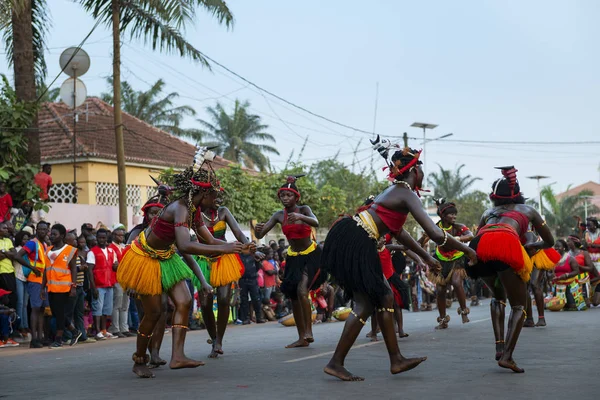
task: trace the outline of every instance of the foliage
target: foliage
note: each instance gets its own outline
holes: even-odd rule
[[[54,103],[59,101],[60,93],[60,88],[56,87],[49,90],[46,85],[42,84],[43,85],[38,85],[37,89],[38,93],[38,97],[42,95],[39,99],[39,103],[43,103],[47,102]]]
[[[578,220],[574,217],[584,218],[585,212],[585,200],[584,196],[592,196],[594,193],[588,190],[584,190],[574,195],[568,196],[564,196],[559,199],[550,186],[546,186],[541,189],[542,201],[542,208],[544,216],[548,225],[557,237],[564,237],[572,233],[577,229]],[[600,212],[597,207],[593,205],[588,205],[588,215]],[[538,206],[534,202],[533,206]]]
[[[430,173],[427,179],[428,184],[434,188],[434,194],[436,198],[440,198],[460,200],[462,196],[468,193],[468,191],[477,180],[481,180],[481,178],[475,177],[468,175],[463,176],[460,171],[466,166],[463,164],[454,169],[445,169],[440,165],[438,164],[440,171]]]
[[[46,37],[51,24],[49,9],[46,0],[31,0],[33,44],[35,77],[36,84],[40,87],[47,75],[47,67],[44,55]],[[3,30],[3,38],[6,51],[6,56],[10,67],[14,64],[14,58],[15,50],[13,44],[13,28],[11,18],[11,12],[27,12],[28,7],[24,7],[24,0],[2,0],[0,8],[0,29]]]
[[[232,113],[228,114],[219,102],[213,107],[207,107],[206,111],[212,121],[208,122],[200,119],[198,121],[204,128],[202,132],[208,142],[204,144],[208,146],[220,146],[215,150],[218,155],[243,165],[248,168],[255,168],[265,172],[270,163],[264,153],[279,154],[278,150],[272,146],[254,142],[258,141],[266,141],[275,143],[275,138],[270,134],[265,132],[268,126],[261,123],[261,117],[248,113],[249,102],[240,103],[237,99]]]
[[[188,25],[193,24],[197,19],[196,10],[199,6],[204,9],[221,23],[229,27],[233,26],[234,18],[225,1],[221,0],[129,0],[120,2],[121,10],[121,25],[119,30],[123,33],[128,32],[131,39],[140,39],[151,45],[151,49],[169,53],[177,53],[183,57],[188,57],[208,67],[209,65],[203,54],[182,37],[181,31]],[[112,26],[112,0],[78,0],[85,10],[95,18],[100,20],[108,26]]]
[[[458,211],[457,222],[461,223],[473,230],[478,226],[482,215],[486,209],[490,207],[491,205],[488,194],[477,190],[466,194],[461,197],[460,201],[457,202],[457,209]]]
[[[14,204],[19,204],[24,200],[34,200],[34,209],[49,208],[38,201],[39,187],[33,183],[34,175],[39,171],[38,167],[26,163],[27,142],[26,137],[29,127],[37,112],[37,105],[17,101],[15,92],[5,75],[1,75],[2,85],[0,89],[0,124],[3,128],[0,132],[0,180],[7,183],[7,189],[13,198]]]
[[[121,87],[122,109],[129,114],[157,128],[179,137],[186,137],[194,140],[199,143],[202,138],[201,132],[196,129],[185,129],[180,126],[185,116],[195,116],[197,112],[191,107],[186,105],[182,106],[175,106],[174,101],[179,97],[178,93],[174,92],[163,94],[165,83],[162,79],[158,79],[147,91],[140,91],[136,90],[126,81],[121,81]],[[102,100],[112,105],[114,100],[112,91],[113,83],[112,77],[108,77],[107,81],[110,87],[109,92],[100,94]]]

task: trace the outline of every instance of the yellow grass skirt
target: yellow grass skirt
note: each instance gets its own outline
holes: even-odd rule
[[[147,245],[144,232],[142,232],[138,238],[131,245],[124,255],[119,265],[117,272],[117,280],[124,290],[132,290],[141,295],[157,295],[170,290],[173,286],[182,280],[191,279],[193,274],[189,267],[175,252],[175,247],[165,250],[156,250]]]
[[[225,254],[216,258],[212,263],[210,271],[210,277],[209,282],[211,286],[216,287],[225,286],[238,281],[244,273],[244,266],[239,255],[237,254]]]

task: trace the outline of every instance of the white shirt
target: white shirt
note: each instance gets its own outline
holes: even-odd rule
[[[63,251],[66,246],[66,244],[65,244],[59,249],[53,249],[48,251],[47,255],[53,265],[55,259],[57,258],[59,254]]]
[[[94,264],[95,266],[95,257],[94,253],[90,251],[87,255],[87,260],[85,261],[89,264]],[[105,249],[101,249],[107,260],[108,260],[108,248],[103,248]],[[113,252],[114,259],[112,263],[117,262],[117,258],[116,253]]]

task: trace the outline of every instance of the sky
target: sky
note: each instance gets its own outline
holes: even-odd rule
[[[600,29],[597,20],[600,4],[592,0],[533,0],[528,2],[479,0],[448,1],[338,0],[323,1],[228,0],[236,23],[230,31],[200,10],[196,24],[185,31],[185,37],[201,51],[246,79],[297,105],[332,120],[397,141],[407,131],[411,148],[422,148],[423,131],[409,126],[416,121],[439,125],[427,133],[428,140],[452,133],[448,138],[427,142],[425,156],[427,173],[464,164],[463,172],[480,178],[473,187],[487,192],[499,173],[493,166],[516,165],[523,193],[530,198],[537,194],[536,182],[525,177],[536,175],[550,176],[541,184],[551,184],[556,193],[591,180],[600,181],[600,135],[595,116],[599,107],[600,55],[596,50]],[[178,105],[191,105],[201,118],[206,118],[205,108],[219,101],[230,110],[236,98],[251,103],[251,112],[259,115],[276,139],[280,154],[269,157],[274,168],[283,168],[292,151],[297,156],[306,136],[309,140],[302,158],[308,163],[335,157],[356,171],[373,165],[383,179],[383,160],[372,152],[368,140],[374,135],[341,127],[295,108],[261,92],[215,65],[211,71],[190,60],[152,51],[148,45],[125,37],[122,53],[122,78],[141,91],[160,78],[166,81],[166,92],[179,92]],[[58,58],[62,49],[79,44],[95,23],[78,5],[69,0],[48,0],[52,22],[47,49],[48,83],[60,73]],[[96,29],[83,47],[91,57],[91,68],[82,78],[91,96],[108,90],[105,78],[112,73],[110,28],[103,25]],[[5,62],[0,62],[0,71],[12,78],[12,71]],[[185,120],[185,127],[200,127],[193,117]],[[59,86],[68,76],[61,74],[52,87]]]

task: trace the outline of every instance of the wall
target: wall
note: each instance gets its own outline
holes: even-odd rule
[[[128,207],[128,221],[119,221],[118,212],[118,207],[78,204],[56,203],[50,203],[51,208],[45,219],[50,223],[61,223],[68,229],[76,229],[79,233],[79,229],[83,223],[91,223],[95,226],[100,221],[110,229],[116,222],[122,222],[131,228],[141,222],[141,217],[133,215],[133,211],[132,207]]]

